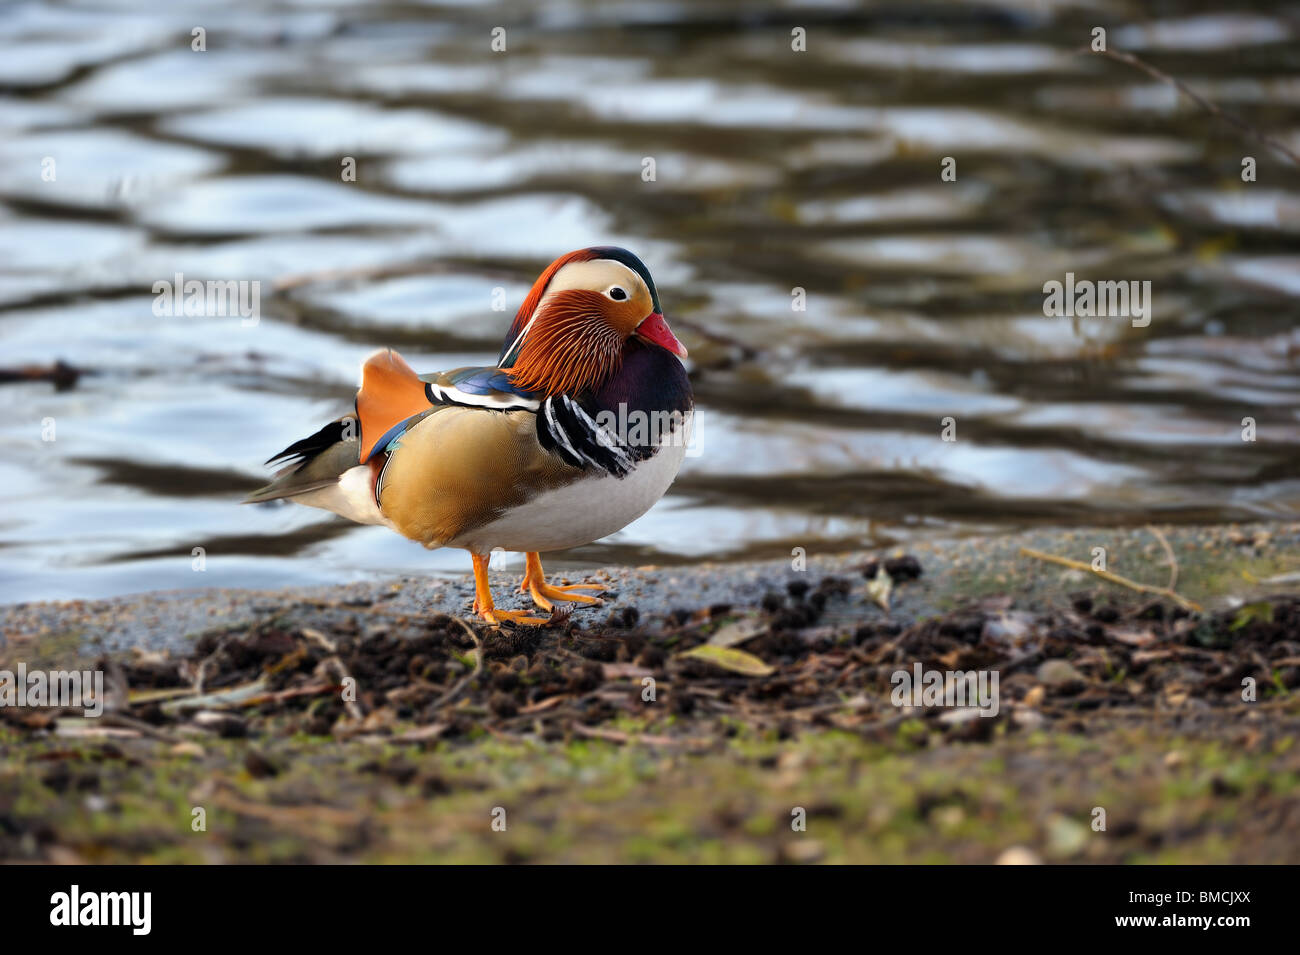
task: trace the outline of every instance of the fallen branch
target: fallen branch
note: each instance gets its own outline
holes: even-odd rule
[[[1170,544],[1165,535],[1154,525],[1148,525],[1147,529],[1155,536],[1162,546],[1168,558],[1170,569],[1170,578],[1167,588],[1172,591],[1176,587],[1179,570],[1177,561]]]
[[[216,648],[200,662],[195,672],[192,689],[195,695],[202,695],[204,692],[208,666],[216,661],[218,656],[225,648],[231,638],[228,634],[220,640]]]
[[[1030,548],[1022,547],[1019,554],[1073,569],[1091,573],[1111,583],[1117,584],[1141,593],[1146,593],[1164,597],[1173,601],[1183,608],[1198,612],[1204,610],[1201,606],[1185,598],[1168,588],[1146,585],[1108,571],[1095,569],[1088,563],[1072,559],[1044,553]]]
[[[171,743],[176,743],[180,741],[180,737],[175,734],[169,733],[142,720],[120,713],[104,713],[99,720],[107,726],[132,730],[149,737]]]
[[[0,384],[45,381],[53,383],[57,391],[71,390],[75,386],[80,376],[87,373],[85,370],[70,365],[58,359],[53,365],[46,366],[30,365],[17,368],[0,368]]]
[[[450,618],[460,625],[473,641],[475,646],[475,666],[472,672],[463,677],[449,690],[433,703],[431,709],[437,710],[456,698],[470,682],[476,678],[483,670],[483,650],[481,642],[477,634],[465,621],[458,617]]]
[[[339,656],[335,654],[320,661],[317,667],[317,671],[333,671],[338,685],[346,688],[349,680],[353,680],[353,687],[357,686],[346,665]],[[365,717],[365,713],[358,701],[341,695],[342,701],[350,717],[360,723]]]

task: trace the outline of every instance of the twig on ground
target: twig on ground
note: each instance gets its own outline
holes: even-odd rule
[[[1172,591],[1176,587],[1179,570],[1177,561],[1170,544],[1165,535],[1154,525],[1147,525],[1147,529],[1155,536],[1162,546],[1168,558],[1170,569],[1170,578],[1167,588]]]
[[[231,637],[227,636],[220,640],[217,647],[201,661],[195,672],[193,683],[193,692],[197,695],[203,695],[207,673],[209,664],[214,663],[219,655],[225,648]]]
[[[483,671],[483,649],[482,644],[476,632],[461,617],[450,617],[459,624],[470,637],[475,645],[475,666],[472,672],[463,677],[449,690],[433,703],[431,709],[436,710],[441,708],[459,695],[467,685]]]
[[[320,631],[310,627],[302,627],[300,631],[303,637],[316,643],[331,654],[337,654],[337,644]]]
[[[1029,548],[1021,547],[1020,554],[1073,569],[1091,573],[1109,582],[1140,592],[1166,597],[1186,609],[1198,612],[1204,610],[1201,606],[1185,598],[1168,588],[1146,585],[1107,571],[1095,569],[1085,562],[1049,554]]]
[[[180,742],[180,737],[160,729],[142,720],[120,713],[104,713],[100,718],[100,722],[107,726],[117,727],[134,730],[148,737],[171,743]]]
[[[322,660],[318,665],[318,669],[333,670],[336,675],[338,684],[345,687],[348,681],[353,679],[346,665],[339,656],[335,654]],[[365,714],[358,701],[354,699],[349,699],[344,695],[342,701],[349,715],[352,719],[359,722],[364,719]]]

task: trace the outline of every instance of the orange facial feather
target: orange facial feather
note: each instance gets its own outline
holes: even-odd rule
[[[545,293],[554,275],[564,266],[572,262],[590,261],[598,257],[599,253],[592,249],[583,249],[568,253],[556,259],[543,271],[530,290],[517,312],[507,336],[507,342],[513,342],[529,321]]]
[[[610,321],[611,303],[601,293],[587,290],[572,290],[555,294],[538,313],[513,365],[507,372],[515,386],[527,391],[548,396],[596,388],[618,369],[625,336]]]

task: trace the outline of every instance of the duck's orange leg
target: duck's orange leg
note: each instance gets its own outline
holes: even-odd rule
[[[488,580],[488,556],[472,554],[476,592],[473,612],[477,614],[487,623],[498,626],[504,623],[531,625],[539,625],[547,623],[546,619],[529,615],[527,611],[512,611],[495,609]]]
[[[572,602],[594,604],[602,603],[598,598],[575,592],[585,590],[603,591],[607,589],[601,585],[589,584],[562,586],[551,586],[546,583],[539,553],[529,551],[526,555],[526,572],[520,591],[531,594],[534,604],[542,610],[549,611],[553,609],[553,602]]]

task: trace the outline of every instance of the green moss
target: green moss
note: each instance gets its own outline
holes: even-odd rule
[[[0,809],[14,826],[0,834],[0,853],[7,861],[40,858],[38,831],[53,832],[56,843],[90,862],[768,862],[780,860],[871,863],[990,862],[1009,846],[1022,844],[1051,859],[1052,836],[1086,827],[1086,838],[1070,840],[1070,860],[1113,862],[1294,861],[1299,841],[1283,828],[1300,783],[1300,747],[1294,746],[1295,717],[1275,708],[1266,721],[1248,724],[1261,738],[1243,746],[1244,723],[1233,717],[1198,721],[1151,713],[1140,725],[1093,715],[1085,737],[1046,727],[1029,734],[1009,731],[986,743],[957,742],[923,720],[908,720],[883,740],[837,729],[812,730],[785,742],[738,727],[724,728],[699,753],[689,745],[659,747],[576,737],[552,742],[491,736],[423,747],[291,735],[250,741],[202,739],[202,758],[172,755],[169,744],[143,739],[102,744],[28,735],[0,725]],[[627,718],[608,725],[632,737],[664,733],[667,722]],[[259,748],[281,772],[255,779],[243,767],[249,747]],[[190,811],[195,804],[206,807],[208,832],[192,833]],[[1087,829],[1094,805],[1108,810],[1108,832]],[[507,831],[491,830],[493,808],[506,809]],[[806,812],[807,832],[791,831],[792,809]]]

